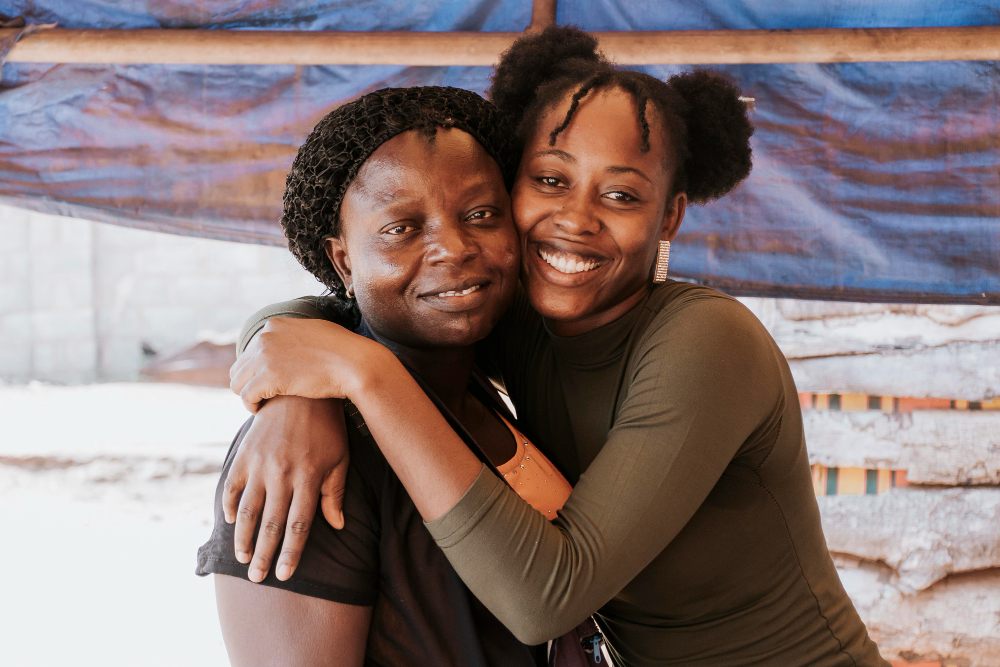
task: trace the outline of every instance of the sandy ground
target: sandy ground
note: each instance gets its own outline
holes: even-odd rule
[[[237,398],[227,391],[155,384],[109,384],[74,387],[32,386],[0,386],[0,520],[4,537],[0,551],[0,662],[7,667],[62,666],[211,666],[228,664],[216,616],[212,580],[193,575],[196,549],[210,534],[212,501],[220,466],[230,440],[247,416]]]

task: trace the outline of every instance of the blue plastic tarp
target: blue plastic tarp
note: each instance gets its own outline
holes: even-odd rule
[[[1000,303],[1000,65],[996,62],[934,62],[723,66],[756,100],[755,170],[743,187],[717,203],[690,208],[672,253],[671,273],[740,294],[876,301]],[[482,67],[53,65],[6,63],[0,82],[0,202],[147,229],[238,241],[281,244],[280,209],[285,176],[299,144],[322,116],[340,103],[383,86],[446,84],[484,92],[490,71]],[[530,21],[530,1],[368,0],[313,2],[258,0],[254,2],[188,1],[36,0],[0,3],[0,14],[67,28],[194,28],[213,29],[519,31]],[[1000,1],[947,3],[913,0],[873,3],[866,0],[764,0],[636,1],[591,0],[560,3],[557,20],[595,30],[634,30],[1000,25]],[[646,67],[651,74],[666,77],[684,67]]]

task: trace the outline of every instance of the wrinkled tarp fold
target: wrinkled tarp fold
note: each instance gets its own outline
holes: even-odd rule
[[[985,303],[1000,303],[1000,62],[935,62],[929,63],[799,64],[724,67],[756,101],[755,167],[747,183],[720,202],[690,208],[671,257],[671,272],[733,293],[829,299]],[[244,242],[284,244],[278,222],[285,176],[300,142],[328,110],[365,92],[387,86],[448,84],[484,92],[490,69],[478,67],[309,66],[61,65],[6,63],[0,83],[0,203],[161,231]],[[530,20],[529,0],[379,0],[227,2],[36,0],[0,3],[0,14],[71,28],[159,28],[337,30],[522,30]],[[560,2],[557,20],[595,30],[632,30],[1000,25],[1000,2],[790,0],[783,2],[712,0]],[[645,67],[649,73],[666,78],[684,67]]]

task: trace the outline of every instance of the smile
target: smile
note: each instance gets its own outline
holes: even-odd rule
[[[541,259],[558,272],[566,274],[577,274],[591,271],[602,265],[604,261],[592,258],[588,258],[581,255],[556,250],[536,245],[536,252]]]
[[[481,289],[484,286],[481,284],[477,284],[461,290],[452,290],[438,293],[433,296],[439,297],[459,297],[468,295]]]

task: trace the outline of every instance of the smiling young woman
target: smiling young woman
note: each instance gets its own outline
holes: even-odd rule
[[[706,287],[671,281],[653,286],[653,265],[660,242],[674,238],[688,204],[702,204],[734,189],[750,173],[750,125],[734,84],[708,71],[680,75],[667,82],[612,66],[599,55],[594,38],[574,28],[550,28],[515,43],[496,68],[490,98],[515,121],[523,155],[512,193],[514,220],[520,235],[522,292],[482,346],[482,359],[498,371],[527,434],[575,486],[557,519],[549,523],[494,476],[482,471],[471,481],[458,453],[442,468],[427,468],[431,447],[447,446],[454,433],[424,417],[386,431],[377,443],[402,478],[435,541],[476,596],[526,644],[552,640],[593,613],[616,665],[791,666],[885,666],[838,578],[824,540],[809,470],[796,391],[785,359],[762,325],[735,300]],[[390,371],[359,361],[288,367],[279,380],[260,378],[259,368],[291,354],[292,337],[263,355],[255,341],[237,363],[234,385],[251,405],[287,382],[300,387],[293,394],[315,398],[352,395],[343,383],[353,383],[383,401],[409,402]],[[303,445],[257,443],[246,468],[270,480],[266,456]],[[249,339],[273,313],[322,318],[316,309],[302,303],[263,311],[245,332]],[[339,446],[314,447],[316,460],[336,459]],[[317,349],[331,351],[340,343],[315,340]]]
[[[649,268],[653,263],[658,240],[673,240],[686,208],[686,192],[663,197],[672,187],[675,165],[659,150],[641,151],[643,136],[636,124],[619,122],[635,115],[635,101],[612,88],[594,91],[576,110],[571,123],[558,136],[558,147],[548,146],[548,130],[566,116],[572,102],[566,98],[542,115],[534,136],[528,139],[512,195],[523,258],[522,279],[533,307],[548,320],[551,331],[557,335],[570,336],[586,332],[615,320],[635,307],[650,290]],[[660,131],[658,118],[651,121],[651,131]]]

